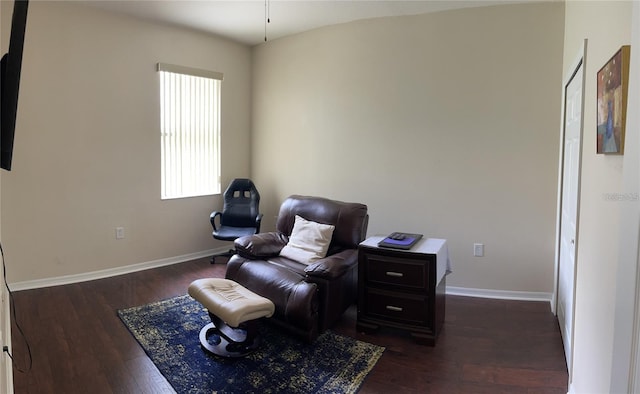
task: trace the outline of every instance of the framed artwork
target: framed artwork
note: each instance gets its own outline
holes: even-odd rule
[[[630,55],[630,46],[622,46],[622,47],[597,73],[597,154],[623,154],[625,131]]]

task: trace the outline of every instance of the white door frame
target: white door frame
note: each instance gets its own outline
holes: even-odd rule
[[[576,213],[575,261],[577,264],[578,258],[578,254],[580,206],[580,193],[582,156],[584,123],[585,88],[586,80],[586,61],[587,41],[585,38],[582,49],[572,64],[567,74],[563,79],[562,90],[562,110],[561,115],[559,164],[558,169],[558,185],[556,231],[555,260],[554,289],[552,307],[552,312],[557,315],[559,297],[558,296],[560,259],[562,204],[562,197],[564,168],[564,162],[566,94],[566,90],[569,84],[573,79],[579,69],[582,67],[582,82],[581,113],[580,142],[578,152],[577,208]],[[568,311],[572,320],[572,331],[569,339],[570,343],[570,353],[567,361],[569,381],[570,386],[572,379],[572,362],[574,350],[573,342],[575,327],[575,293],[577,273],[578,268],[576,263],[574,270],[573,295],[572,311]]]

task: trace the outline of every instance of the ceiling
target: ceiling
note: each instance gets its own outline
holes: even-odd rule
[[[134,1],[110,0],[85,2],[89,6],[160,22],[194,29],[226,37],[251,46],[264,42],[266,24],[266,37],[271,40],[324,26],[371,18],[389,16],[412,15],[454,9],[501,4],[527,2],[536,0],[496,0],[492,1],[476,0],[418,0],[406,1],[368,0],[265,0],[203,0],[199,1],[187,0],[138,0]],[[265,24],[267,12],[271,23]]]

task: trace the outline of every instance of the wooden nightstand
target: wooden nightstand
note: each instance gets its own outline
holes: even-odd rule
[[[400,250],[377,247],[377,243],[385,237],[375,236],[364,241],[359,245],[358,265],[358,297],[357,330],[363,332],[375,332],[380,326],[384,326],[408,330],[417,342],[421,344],[434,345],[443,323],[445,311],[445,299],[446,273],[450,270],[446,240],[429,238],[420,240],[411,250]]]

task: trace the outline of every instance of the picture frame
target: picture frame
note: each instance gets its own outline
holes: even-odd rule
[[[624,146],[628,88],[630,56],[630,45],[625,45],[618,50],[597,73],[597,125],[596,154],[624,154]]]

